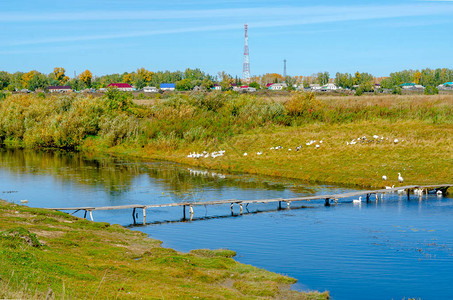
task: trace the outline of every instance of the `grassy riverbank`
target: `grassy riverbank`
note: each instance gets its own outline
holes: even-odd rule
[[[0,298],[56,298],[60,299],[71,298],[145,298],[149,299],[200,298],[218,299],[231,298],[271,298],[328,299],[328,294],[311,293],[305,294],[289,290],[289,285],[295,282],[294,279],[242,264],[238,263],[231,258],[236,254],[229,250],[195,250],[188,253],[181,253],[174,250],[160,247],[160,241],[147,238],[146,234],[126,229],[118,225],[92,222],[62,213],[16,205],[0,201],[0,286]]]
[[[406,184],[427,184],[453,182],[453,95],[437,95],[433,96],[417,95],[395,96],[334,97],[316,98],[310,94],[294,93],[289,97],[270,99],[266,96],[240,95],[234,93],[184,94],[173,94],[137,105],[124,95],[112,92],[103,98],[93,98],[73,95],[42,97],[23,95],[10,96],[0,102],[0,140],[6,145],[32,148],[49,147],[79,149],[89,152],[100,152],[141,157],[147,159],[163,159],[216,169],[297,178],[312,182],[334,183],[376,187],[397,184],[397,172],[402,173]],[[188,158],[189,152],[212,152],[226,150],[222,157]],[[384,183],[381,179],[382,175],[387,175],[389,180]],[[281,150],[270,150],[281,145]],[[316,142],[307,146],[312,139]]]

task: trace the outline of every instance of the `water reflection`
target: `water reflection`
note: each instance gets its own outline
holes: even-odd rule
[[[49,175],[62,182],[75,183],[84,186],[98,187],[115,197],[121,196],[135,188],[134,182],[138,177],[144,185],[150,184],[141,180],[157,182],[166,190],[166,197],[172,202],[214,200],[206,198],[206,191],[212,189],[218,190],[220,196],[225,188],[233,187],[246,190],[267,190],[282,191],[287,189],[295,193],[314,194],[316,190],[296,181],[262,177],[258,179],[252,176],[237,174],[229,174],[188,167],[183,167],[177,164],[162,162],[125,161],[120,158],[108,156],[91,157],[81,153],[58,151],[35,151],[11,149],[0,149],[0,168],[19,175]]]

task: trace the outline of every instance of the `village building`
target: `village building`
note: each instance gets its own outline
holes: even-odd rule
[[[155,87],[151,87],[147,86],[143,88],[143,92],[148,93],[157,93],[158,91],[159,90]]]
[[[453,90],[453,82],[447,82],[443,84],[442,84],[437,87],[440,90]]]
[[[71,92],[73,91],[71,87],[69,86],[49,86],[48,89],[49,92],[52,93],[56,93]]]
[[[339,88],[333,83],[327,83],[327,84],[322,86],[321,89],[321,91],[331,91],[336,90]]]
[[[108,85],[107,88],[112,87],[112,88],[116,88],[121,91],[133,91],[133,87],[130,85],[126,83],[112,83]]]
[[[310,84],[310,88],[312,91],[316,91],[321,90],[321,86],[318,84]]]
[[[221,88],[220,84],[214,84],[213,88],[211,89],[215,90],[219,90],[219,91],[223,89]]]
[[[271,85],[267,88],[270,90],[282,90],[287,87],[287,84],[285,83],[275,83]]]
[[[400,85],[403,88],[401,89],[408,90],[413,90],[415,91],[420,90],[424,90],[425,88],[424,86],[413,83],[404,83]]]
[[[161,84],[160,85],[160,89],[163,91],[174,91],[175,89],[175,83],[163,83]]]

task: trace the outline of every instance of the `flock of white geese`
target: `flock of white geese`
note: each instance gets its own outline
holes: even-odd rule
[[[414,189],[414,194],[419,196],[423,195],[424,189]],[[360,195],[359,199],[353,199],[353,203],[355,204],[359,204],[362,202],[362,198]],[[401,174],[402,173],[398,173],[398,181],[399,183],[403,183],[404,179]],[[442,197],[442,191],[438,189],[436,193],[438,197]],[[395,185],[391,185],[393,186],[385,186],[386,189],[390,190],[395,188]],[[398,194],[402,194],[406,191],[404,189],[401,189],[397,190]],[[382,175],[382,180],[386,181],[388,179],[386,175]]]
[[[370,138],[364,135],[355,139],[346,142],[347,145],[364,144],[377,143],[381,143],[385,141],[389,141],[392,143],[397,144],[405,141],[395,138],[392,140],[387,137],[387,138],[378,135],[374,135]],[[192,152],[186,157],[193,158],[197,159],[202,158],[214,158],[222,156],[225,154],[225,150],[221,150],[219,151],[215,151],[211,153],[206,151],[200,153],[196,152]],[[322,147],[323,140],[310,140],[305,143],[306,146],[313,146],[317,149]],[[285,150],[289,151],[296,151],[296,152],[301,150],[303,146],[301,144],[293,148],[290,147]],[[268,149],[272,151],[284,150],[285,148],[279,145],[280,146],[273,146]],[[255,153],[259,156],[264,153],[262,150]],[[249,155],[249,153],[245,152],[243,154],[244,157]]]

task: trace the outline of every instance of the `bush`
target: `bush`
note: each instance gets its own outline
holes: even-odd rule
[[[120,110],[124,111],[126,110],[131,106],[132,102],[131,100],[132,96],[130,93],[123,92],[116,88],[116,87],[114,88],[108,88],[106,92],[105,91],[104,99],[106,100],[108,109],[111,110]]]
[[[424,89],[424,94],[427,95],[431,95],[438,94],[439,92],[437,87],[431,86],[426,86],[425,91]]]
[[[398,86],[394,86],[392,90],[392,94],[394,94],[401,95],[402,93],[402,88]]]
[[[316,100],[314,93],[295,93],[290,100],[285,103],[285,107],[288,115],[292,116],[296,116],[311,115],[313,112],[321,110],[323,105],[319,100]]]

